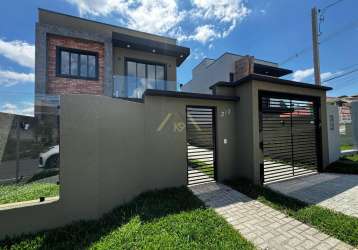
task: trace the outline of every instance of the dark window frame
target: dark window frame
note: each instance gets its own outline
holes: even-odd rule
[[[164,70],[164,77],[163,81],[167,81],[167,65],[163,63],[153,61],[137,59],[133,58],[125,57],[125,74],[127,77],[128,73],[127,64],[128,62],[132,62],[144,64],[146,65],[145,70],[145,78],[148,79],[148,69],[147,65],[162,66],[163,66]],[[155,79],[156,77],[156,71],[155,73]],[[155,80],[157,80],[156,78]]]
[[[83,50],[64,47],[56,47],[56,77],[87,80],[98,81],[99,79],[99,56],[98,52],[89,51]],[[92,56],[94,56],[96,65],[95,66],[95,77],[91,77],[87,76],[88,77],[81,76],[81,55]],[[64,52],[69,52],[69,74],[62,74],[61,71],[61,52],[65,51]],[[77,70],[77,75],[71,75],[71,53],[78,53]],[[87,59],[87,74],[88,76],[89,63],[88,56]]]

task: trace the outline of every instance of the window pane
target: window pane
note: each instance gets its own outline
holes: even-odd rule
[[[145,74],[146,65],[142,63],[137,63],[137,77],[140,78],[146,78],[146,72]]]
[[[88,56],[86,55],[80,55],[80,76],[83,77],[87,77],[87,60]]]
[[[148,79],[155,79],[155,65],[148,65],[148,69],[147,67],[148,73]]]
[[[88,77],[92,78],[96,78],[97,77],[96,66],[97,68],[96,61],[96,57],[91,55],[88,55]]]
[[[160,90],[165,90],[166,88],[165,89],[164,72],[164,66],[156,65],[156,88]]]
[[[147,83],[147,87],[148,89],[152,89],[156,88],[155,75],[155,65],[148,64],[147,67],[147,79],[148,77]]]
[[[136,64],[135,62],[127,61],[127,75],[130,76],[136,76]]]
[[[164,66],[156,65],[156,79],[159,80],[164,80]]]
[[[74,76],[78,75],[78,54],[76,53],[71,53],[71,75],[76,75]]]
[[[63,51],[61,51],[61,63],[60,74],[64,74],[68,75],[69,73],[69,52]]]

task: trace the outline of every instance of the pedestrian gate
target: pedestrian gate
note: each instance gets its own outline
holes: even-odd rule
[[[186,111],[186,121],[187,143],[187,175],[188,185],[198,184],[215,181],[216,177],[215,150],[215,108],[210,107],[192,106],[187,106]]]
[[[259,96],[260,102],[260,133],[261,142],[260,146],[263,151],[264,157],[264,161],[261,167],[261,182],[266,183],[293,178],[293,177],[316,173],[321,164],[321,145],[319,113],[319,100],[311,97],[297,96],[266,92],[261,92]]]

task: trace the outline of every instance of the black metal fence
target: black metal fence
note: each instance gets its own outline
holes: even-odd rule
[[[186,110],[187,130],[187,147],[188,185],[192,185],[197,184],[215,181],[216,177],[215,142],[215,108],[210,107],[188,106]]]

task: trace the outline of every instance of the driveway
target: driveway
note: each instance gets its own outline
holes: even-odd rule
[[[348,215],[358,217],[358,175],[357,175],[322,173],[321,174],[317,174],[289,180],[270,184],[267,185],[270,189],[305,202],[311,204],[319,205]]]

